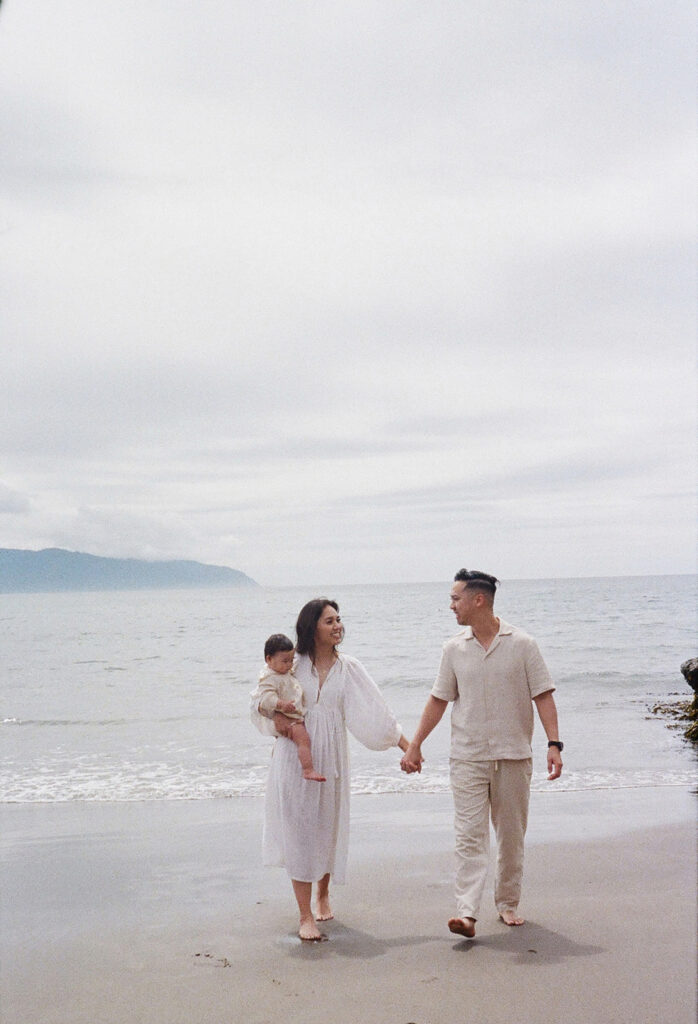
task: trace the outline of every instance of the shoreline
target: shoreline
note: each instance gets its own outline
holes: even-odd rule
[[[522,909],[528,920],[523,928],[509,929],[497,922],[488,880],[476,940],[457,940],[444,927],[452,911],[452,814],[450,794],[415,794],[352,797],[352,831],[348,884],[334,889],[335,920],[325,926],[331,941],[313,946],[297,941],[294,905],[285,871],[260,866],[262,803],[260,798],[151,804],[5,805],[1,808],[3,881],[2,977],[3,1017],[10,1024],[193,1024],[265,1024],[282,1016],[326,1024],[375,1020],[383,1024],[454,1024],[463,1020],[534,1024],[552,1015],[569,1022],[596,1020],[653,1024],[665,1016],[668,998],[676,1024],[693,1023],[695,1007],[695,795],[683,786],[671,788],[532,795]]]

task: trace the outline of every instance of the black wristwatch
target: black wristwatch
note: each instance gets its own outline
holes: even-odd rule
[[[549,740],[548,743],[548,748],[555,747],[562,753],[564,746],[563,742],[556,740]]]

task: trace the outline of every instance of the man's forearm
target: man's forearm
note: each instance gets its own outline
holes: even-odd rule
[[[412,745],[420,747],[424,741],[440,721],[446,709],[448,702],[430,695],[424,709],[419,723],[412,740]]]
[[[561,753],[557,746],[551,745],[549,741],[559,741],[559,735],[557,711],[552,691],[548,691],[534,698],[540,719],[547,736],[549,743],[547,754],[548,780],[558,779],[562,773],[563,765]]]
[[[557,711],[552,691],[547,691],[534,699],[541,723],[545,731],[548,740],[559,740],[559,731]]]

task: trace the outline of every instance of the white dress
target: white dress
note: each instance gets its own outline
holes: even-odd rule
[[[374,682],[356,659],[340,654],[320,689],[317,673],[308,655],[299,656],[295,669],[296,680],[303,686],[306,708],[305,724],[310,737],[314,768],[328,780],[322,783],[303,779],[296,746],[290,739],[279,737],[274,746],[266,793],[263,844],[263,863],[268,866],[284,866],[292,879],[314,883],[330,872],[334,882],[344,883],[348,850],[350,784],[348,739],[346,729],[368,749],[384,750],[397,745],[401,735],[401,729]]]

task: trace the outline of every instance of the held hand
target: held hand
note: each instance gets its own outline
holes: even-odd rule
[[[400,764],[402,771],[408,774],[417,773],[421,773],[421,768],[424,760],[422,756],[420,747],[411,743],[407,748]]]
[[[561,776],[563,765],[561,753],[556,747],[549,747],[547,753],[548,780],[551,781],[556,779]]]

